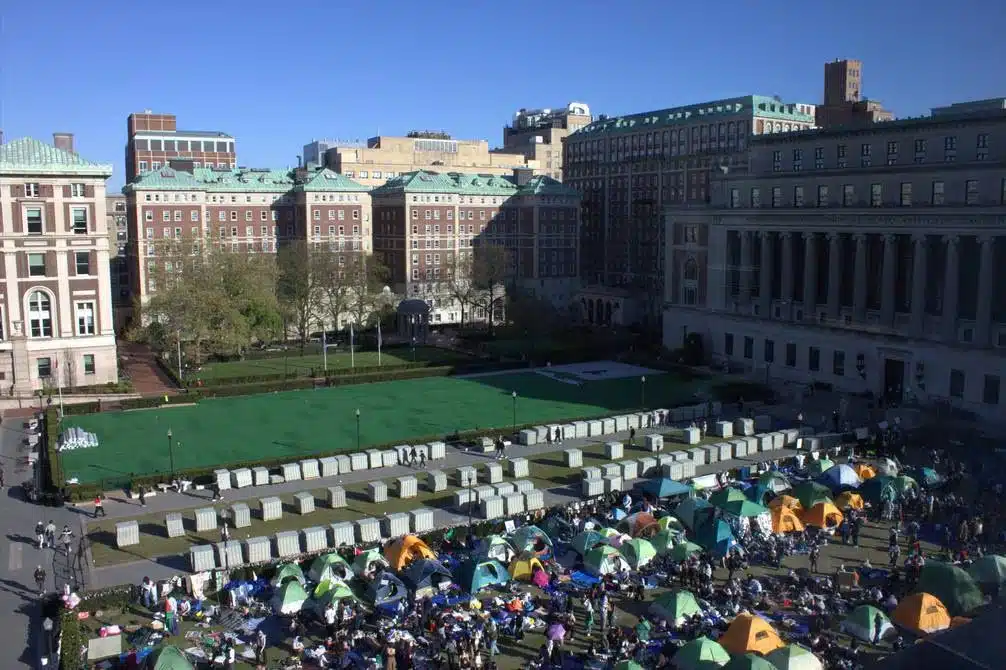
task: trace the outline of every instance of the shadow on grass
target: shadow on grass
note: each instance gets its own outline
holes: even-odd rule
[[[141,535],[146,535],[155,537],[166,538],[168,537],[166,528],[163,524],[151,522],[145,522],[140,524],[139,525],[139,531]],[[194,521],[193,526],[192,530],[194,530]]]

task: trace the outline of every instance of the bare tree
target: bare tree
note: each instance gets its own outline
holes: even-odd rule
[[[353,322],[362,327],[369,326],[378,307],[378,303],[381,298],[381,290],[389,275],[388,269],[384,266],[373,256],[362,253],[356,253],[348,257],[346,263],[346,277],[351,288],[350,297],[350,314]]]
[[[321,278],[324,274],[318,269],[320,254],[316,253],[306,241],[297,240],[284,245],[279,251],[277,258],[278,275],[277,284],[277,293],[281,312],[296,331],[302,352],[308,341],[312,329],[319,320],[321,300],[320,295]]]
[[[472,270],[472,279],[477,292],[475,304],[483,308],[488,316],[490,332],[494,332],[496,319],[495,315],[497,308],[502,316],[505,298],[505,281],[511,275],[510,257],[505,247],[497,245],[488,245],[484,243],[475,248]]]
[[[446,279],[444,283],[444,292],[460,306],[460,326],[464,327],[466,315],[475,303],[477,291],[473,279],[473,261],[471,252],[462,250],[450,254],[448,264],[446,268]]]

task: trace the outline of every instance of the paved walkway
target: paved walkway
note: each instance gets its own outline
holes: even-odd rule
[[[124,375],[131,381],[136,392],[142,396],[155,395],[173,394],[178,391],[174,384],[156,363],[154,354],[144,345],[124,341],[120,341],[116,343],[122,361]]]

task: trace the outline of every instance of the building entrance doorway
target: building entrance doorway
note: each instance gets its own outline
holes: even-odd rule
[[[894,358],[885,358],[884,369],[884,385],[883,394],[887,404],[899,403],[903,400],[904,386],[905,363],[903,360]]]

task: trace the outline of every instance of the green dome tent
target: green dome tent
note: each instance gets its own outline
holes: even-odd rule
[[[361,577],[368,573],[372,572],[379,566],[385,568],[389,568],[389,563],[378,549],[374,549],[365,550],[355,558],[352,565],[352,570],[356,576]]]
[[[510,534],[508,539],[517,552],[539,552],[538,546],[542,544],[549,550],[552,548],[552,542],[549,536],[541,529],[536,526],[529,525],[520,527]]]
[[[281,565],[277,568],[276,572],[271,581],[272,586],[276,587],[283,585],[291,579],[295,579],[302,584],[306,582],[302,569],[295,563],[286,563]]]
[[[798,484],[792,490],[791,495],[797,498],[805,510],[810,510],[817,502],[831,501],[831,492],[829,488],[816,482],[810,481],[806,481]]]
[[[277,614],[289,615],[297,613],[301,610],[308,599],[308,595],[299,581],[293,580],[287,582],[277,590],[273,598],[272,604],[273,608]]]
[[[681,647],[672,658],[672,665],[679,670],[706,670],[713,667],[721,667],[727,664],[730,659],[728,652],[718,643],[704,636],[692,640]]]
[[[695,597],[690,591],[681,590],[664,593],[651,603],[649,612],[670,622],[677,626],[690,617],[696,614],[701,614],[702,610]]]
[[[348,562],[335,552],[318,556],[312,563],[308,573],[309,578],[313,581],[319,583],[332,580],[341,580],[345,581],[351,579],[353,575],[352,569]]]
[[[620,572],[627,572],[631,570],[631,566],[617,549],[608,545],[601,545],[589,551],[584,558],[585,569],[592,574],[598,576]]]
[[[879,475],[865,481],[858,490],[865,500],[869,501],[872,505],[879,505],[885,500],[896,500],[898,493],[897,489],[894,483],[894,477],[886,475]]]
[[[728,487],[714,492],[709,498],[708,502],[714,506],[721,508],[728,502],[739,502],[746,501],[747,497],[744,492],[736,488]]]
[[[992,554],[984,556],[978,559],[967,569],[968,573],[984,592],[993,593],[1001,589],[1006,582],[1006,557]]]
[[[329,603],[337,604],[339,600],[349,599],[356,600],[356,597],[352,591],[344,582],[338,581],[323,581],[315,589],[313,593],[315,607],[318,612],[322,611],[327,607]]]
[[[624,660],[619,662],[614,666],[614,670],[645,670],[643,666],[636,662],[631,660]]]
[[[775,650],[766,655],[766,659],[770,661],[778,670],[823,670],[823,664],[811,651],[797,644],[790,644],[785,647]]]
[[[789,490],[791,487],[789,480],[781,473],[777,471],[768,471],[761,474],[758,481],[760,486],[764,487],[767,490],[777,494]]]
[[[582,557],[598,544],[604,543],[605,537],[599,532],[592,530],[588,530],[580,533],[574,537],[571,543],[572,548]]]
[[[881,618],[880,635],[881,639],[896,632],[894,627],[887,615],[874,606],[864,604],[857,607],[842,621],[841,626],[842,631],[867,643],[873,642],[876,636],[875,620],[878,614]]]
[[[834,462],[826,458],[821,458],[817,460],[811,461],[808,467],[808,471],[813,478],[821,475],[826,471],[835,466]]]
[[[510,575],[506,567],[498,561],[493,559],[481,561],[466,559],[456,571],[456,582],[463,593],[475,594],[482,589],[500,585],[504,585],[510,581]]]
[[[166,645],[155,650],[144,659],[143,666],[144,670],[194,670],[193,664],[189,662],[183,652],[174,646]]]
[[[501,535],[494,534],[488,536],[482,540],[475,553],[476,558],[483,561],[492,560],[496,560],[507,565],[517,553],[513,546]]]
[[[916,590],[931,594],[940,600],[946,607],[951,616],[961,616],[982,605],[984,601],[982,593],[972,577],[965,571],[958,567],[947,563],[931,560],[926,563],[922,568]]]
[[[724,670],[777,670],[776,666],[761,656],[754,653],[749,652],[742,655],[735,655],[726,665],[722,666]]]
[[[677,542],[683,539],[683,535],[669,530],[661,530],[649,541],[659,555],[670,552]]]
[[[647,540],[640,538],[634,538],[623,543],[620,548],[621,553],[632,568],[638,568],[652,561],[657,555],[655,547]]]
[[[744,517],[748,518],[755,517],[765,514],[769,514],[769,509],[757,503],[747,500],[741,501],[730,501],[721,506],[722,511],[738,517]]]
[[[701,498],[688,498],[683,501],[675,508],[673,513],[682,523],[686,528],[693,529],[696,527],[697,515],[700,520],[703,516],[702,510],[708,509],[712,505],[707,501]]]
[[[671,559],[674,561],[683,561],[693,555],[704,552],[702,546],[690,541],[685,541],[674,546],[670,553]]]

